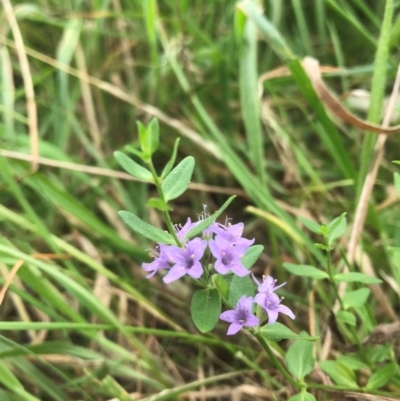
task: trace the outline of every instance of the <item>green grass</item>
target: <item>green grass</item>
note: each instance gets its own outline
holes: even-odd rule
[[[347,67],[347,71],[325,77],[330,88],[339,95],[352,88],[371,90],[371,107],[367,115],[371,122],[380,123],[382,98],[390,95],[399,61],[399,1],[265,0],[263,15],[251,0],[238,8],[235,1],[165,0],[92,2],[12,1],[29,60],[37,105],[40,155],[44,158],[78,164],[80,172],[42,164],[37,172],[29,175],[29,162],[0,156],[0,286],[18,261],[23,261],[0,308],[0,400],[76,400],[181,399],[184,393],[228,385],[233,390],[242,383],[276,392],[276,399],[286,399],[279,390],[288,384],[272,368],[269,360],[245,334],[227,339],[223,323],[212,334],[200,335],[191,322],[189,306],[193,286],[185,279],[165,287],[158,275],[147,281],[140,264],[148,259],[148,249],[155,245],[127,230],[116,213],[124,209],[155,225],[162,226],[161,214],[145,207],[148,198],[156,196],[154,188],[139,182],[87,173],[85,165],[119,171],[113,152],[138,143],[136,120],[146,123],[153,117],[159,117],[162,141],[154,165],[160,171],[170,156],[176,137],[181,137],[177,162],[190,154],[197,161],[192,183],[209,185],[206,191],[192,188],[174,202],[173,221],[180,224],[200,213],[205,203],[213,213],[233,194],[239,194],[226,211],[233,222],[245,221],[245,235],[264,245],[265,251],[253,270],[258,276],[269,273],[288,283],[282,293],[298,317],[289,327],[296,332],[303,330],[324,336],[329,317],[334,300],[333,290],[322,283],[289,276],[281,264],[288,261],[320,266],[326,264],[323,252],[312,245],[318,240],[300,223],[299,216],[308,215],[318,222],[328,222],[345,211],[351,225],[372,156],[375,134],[360,132],[335,120],[317,97],[300,63],[307,54],[319,59],[321,64]],[[391,321],[382,312],[382,301],[399,311],[400,254],[386,249],[400,244],[400,211],[397,201],[383,208],[376,207],[388,197],[396,167],[389,162],[400,158],[398,134],[390,137],[378,176],[360,244],[370,259],[375,274],[390,277],[383,287],[386,299],[370,298],[370,302],[357,311],[359,336],[364,339],[377,324]],[[3,14],[0,24],[0,149],[28,155],[30,150],[26,95],[13,37]],[[258,99],[258,76],[285,63],[293,75],[265,82],[263,99]],[[381,394],[400,394],[399,370]],[[349,229],[332,256],[337,263],[346,252]],[[346,349],[334,332],[330,358]],[[281,342],[274,351],[283,356],[288,345]],[[316,348],[316,360],[322,357],[322,340]],[[400,357],[394,348],[390,358]],[[358,372],[361,383],[366,372]]]

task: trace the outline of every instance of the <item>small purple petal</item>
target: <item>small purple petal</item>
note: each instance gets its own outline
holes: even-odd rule
[[[266,295],[265,293],[258,293],[254,298],[254,302],[261,306],[262,307],[264,307]]]
[[[224,275],[225,274],[229,272],[229,267],[228,267],[225,265],[219,260],[217,260],[214,265],[215,270],[220,274]]]
[[[253,298],[251,297],[246,297],[246,294],[239,299],[239,301],[240,305],[251,312],[253,304]]]
[[[291,309],[286,306],[282,305],[279,305],[278,309],[280,313],[282,313],[286,315],[292,319],[295,319],[295,315],[294,314],[291,310]]]
[[[251,313],[252,309],[252,297],[248,297],[244,294],[238,301],[236,307],[232,310],[224,312],[220,315],[220,319],[228,322],[232,323],[228,330],[228,335],[232,335],[237,333],[243,326],[255,326],[259,324],[259,319]]]
[[[244,277],[251,273],[250,272],[250,271],[245,268],[240,262],[238,262],[231,265],[230,270],[238,276],[240,277]]]
[[[201,262],[196,261],[191,268],[187,270],[187,274],[193,278],[197,279],[201,277],[203,273],[203,269],[200,263]]]
[[[186,270],[183,266],[176,265],[172,267],[168,273],[163,279],[164,283],[168,284],[176,280],[177,280],[186,274]]]
[[[221,312],[220,319],[227,322],[232,323],[235,321],[235,311],[233,310],[229,310],[222,313]]]
[[[260,319],[257,317],[253,315],[250,315],[247,320],[244,324],[244,326],[256,326],[260,323]]]
[[[227,335],[233,335],[237,333],[243,326],[244,325],[235,322],[231,324],[228,329]]]
[[[191,254],[194,255],[194,259],[199,261],[202,257],[207,246],[207,241],[203,240],[199,238],[194,238],[193,240],[188,242],[186,246],[186,252]]]
[[[278,317],[278,311],[272,310],[267,310],[268,318],[268,324],[274,324],[276,321]]]

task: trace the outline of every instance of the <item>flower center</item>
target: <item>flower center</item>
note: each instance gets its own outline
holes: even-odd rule
[[[238,308],[236,311],[236,316],[235,316],[237,321],[241,324],[243,324],[247,321],[249,312],[248,311],[247,309],[243,308]]]

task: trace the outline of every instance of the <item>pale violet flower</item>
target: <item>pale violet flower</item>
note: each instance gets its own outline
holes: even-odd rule
[[[213,255],[216,259],[214,267],[217,272],[221,274],[225,274],[231,271],[237,275],[243,277],[251,273],[245,268],[241,262],[241,260],[249,247],[245,245],[234,245],[222,237],[217,235],[214,240],[209,240],[209,247]]]
[[[247,297],[244,294],[239,300],[235,308],[236,309],[226,311],[220,314],[220,319],[222,320],[231,323],[228,329],[227,335],[233,335],[237,333],[240,329],[244,327],[248,327],[257,326],[261,320],[252,314],[253,297]]]
[[[254,243],[254,239],[250,240],[248,239],[242,238],[242,236],[244,225],[243,223],[239,223],[232,225],[229,223],[225,225],[220,224],[216,224],[213,228],[213,230],[216,235],[221,237],[232,244],[238,245],[249,246]]]
[[[207,246],[207,242],[199,238],[195,238],[192,240],[187,242],[183,248],[171,245],[172,246],[165,247],[164,251],[168,259],[168,263],[172,265],[167,275],[162,279],[167,284],[180,278],[186,274],[196,279],[200,278],[203,273],[203,268],[200,262],[201,259]]]
[[[158,270],[166,269],[170,269],[171,266],[168,261],[168,257],[165,252],[167,246],[162,244],[157,245],[157,250],[152,250],[150,255],[154,260],[150,263],[143,263],[142,268],[146,271],[151,273],[147,275],[146,274],[146,278],[152,278]]]
[[[279,298],[278,295],[271,291],[264,293],[259,293],[254,297],[254,302],[261,306],[264,311],[268,317],[268,324],[273,324],[276,322],[279,313],[282,313],[295,320],[295,316],[291,310],[286,306],[280,304],[283,298]]]
[[[277,281],[278,280],[274,279],[270,276],[264,276],[263,275],[261,284],[256,278],[253,274],[253,279],[257,285],[258,287],[258,292],[261,293],[266,293],[275,291],[280,288],[284,286],[286,283],[280,284],[279,286],[275,286]]]

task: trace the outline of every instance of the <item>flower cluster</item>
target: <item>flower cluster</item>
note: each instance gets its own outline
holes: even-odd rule
[[[232,272],[238,276],[243,277],[249,274],[249,270],[244,267],[241,260],[250,246],[254,243],[254,239],[252,240],[242,238],[243,227],[243,223],[232,225],[228,223],[224,225],[219,223],[214,223],[203,232],[201,237],[197,237],[191,240],[185,240],[185,236],[198,222],[192,223],[189,217],[186,223],[183,227],[176,227],[176,233],[183,246],[158,244],[156,250],[152,250],[150,255],[154,258],[151,263],[143,263],[141,268],[150,273],[145,277],[150,278],[159,270],[168,270],[167,274],[162,280],[167,284],[187,275],[198,280],[203,275],[204,269],[201,261],[208,247],[214,259],[213,264],[216,272],[223,275]]]
[[[142,266],[145,271],[150,273],[145,277],[151,278],[160,270],[167,270],[167,273],[162,280],[167,284],[187,275],[195,279],[200,279],[205,271],[213,267],[217,273],[224,275],[230,272],[240,277],[247,276],[250,272],[242,263],[242,259],[254,241],[242,237],[244,224],[240,223],[233,225],[228,222],[224,225],[214,222],[198,237],[189,240],[185,238],[189,231],[206,218],[205,210],[200,217],[200,221],[193,223],[189,217],[184,226],[175,226],[175,233],[182,246],[157,244],[156,250],[152,250],[150,255],[154,260],[150,263],[143,263]],[[260,325],[260,319],[252,313],[254,303],[258,304],[268,317],[268,323],[273,325],[276,321],[280,312],[294,319],[294,314],[288,307],[281,304],[282,299],[274,292],[287,283],[276,286],[276,280],[269,276],[264,276],[261,283],[252,275],[258,288],[258,292],[254,297],[243,295],[239,300],[235,308],[221,313],[220,319],[230,323],[227,334],[231,335],[236,334],[242,327],[252,327]]]
[[[223,312],[220,316],[221,320],[231,323],[226,334],[231,335],[236,334],[239,330],[245,326],[252,327],[259,325],[260,319],[252,314],[253,303],[260,305],[265,314],[268,316],[268,323],[272,324],[276,322],[279,313],[283,313],[292,319],[296,318],[294,314],[287,306],[281,305],[282,298],[279,298],[274,292],[287,283],[284,283],[278,286],[275,286],[276,280],[269,276],[263,276],[263,280],[261,284],[253,275],[254,282],[258,285],[258,292],[254,298],[250,297],[242,296],[234,309]]]

